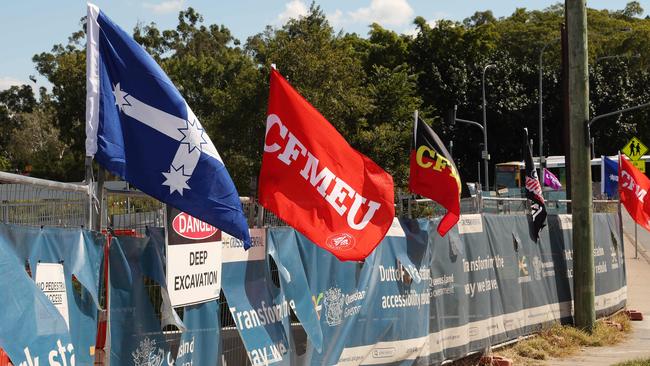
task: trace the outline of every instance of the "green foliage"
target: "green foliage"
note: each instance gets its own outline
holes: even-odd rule
[[[159,29],[154,23],[136,25],[133,36],[159,62],[202,122],[222,156],[242,196],[254,193],[253,187],[261,163],[269,71],[272,63],[338,130],[351,144],[393,174],[397,187],[406,187],[413,115],[416,108],[445,141],[455,140],[453,154],[464,180],[475,181],[482,137],[478,129],[464,125],[451,126],[442,121],[449,108],[458,105],[458,117],[481,122],[481,76],[484,65],[495,64],[485,75],[489,148],[493,163],[521,159],[522,129],[526,126],[535,142],[538,131],[538,67],[542,48],[545,155],[561,155],[565,148],[561,140],[563,118],[559,36],[565,10],[560,2],[544,10],[516,9],[510,17],[496,18],[490,10],[479,11],[461,22],[439,20],[431,27],[422,16],[414,19],[417,35],[403,35],[383,28],[378,24],[369,25],[367,36],[334,32],[321,8],[313,3],[307,15],[274,28],[269,26],[241,44],[224,25],[206,24],[198,11],[192,8],[180,12],[176,29]],[[33,57],[37,71],[53,85],[52,91],[41,90],[37,99],[28,86],[14,87],[0,94],[0,169],[11,170],[32,166],[34,175],[64,180],[81,180],[83,176],[85,100],[85,42],[83,29],[73,34],[67,41]],[[650,20],[638,18],[643,10],[638,2],[630,2],[623,10],[588,10],[589,35],[591,114],[596,115],[649,101]],[[650,126],[646,124],[650,111],[640,111],[598,122],[593,131],[597,154],[613,154],[632,134],[650,142]]]

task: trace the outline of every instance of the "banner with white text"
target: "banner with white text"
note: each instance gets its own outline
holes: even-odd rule
[[[572,272],[571,217],[566,215],[549,216],[549,226],[540,232],[540,243],[530,240],[528,219],[522,215],[462,215],[459,224],[443,238],[436,233],[437,220],[395,220],[385,239],[364,262],[342,262],[290,228],[269,228],[268,239],[269,253],[277,263],[284,301],[289,301],[309,339],[306,343],[297,337],[296,326],[285,328],[291,341],[291,361],[297,365],[392,365],[435,364],[537,331],[554,321],[569,322],[572,318]],[[595,234],[596,309],[599,316],[612,313],[626,305],[626,288],[623,248],[618,235],[618,218],[612,214],[594,214]],[[244,342],[254,342],[249,333],[241,332]]]

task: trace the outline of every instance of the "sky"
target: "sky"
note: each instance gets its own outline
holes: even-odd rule
[[[50,51],[54,44],[65,44],[72,33],[80,29],[80,18],[86,14],[86,2],[75,0],[43,1],[30,0],[0,0],[0,91],[13,85],[30,84],[29,75],[36,75],[38,85],[49,85],[43,77],[38,75],[31,60],[33,55]],[[125,30],[131,32],[137,23],[156,23],[159,29],[176,28],[178,11],[191,6],[203,15],[206,24],[222,24],[229,28],[235,37],[245,42],[246,38],[262,31],[266,25],[281,26],[287,19],[299,17],[308,11],[311,0],[150,0],[143,1],[126,0],[95,0],[96,5]],[[491,9],[496,17],[509,16],[518,6],[530,9],[543,9],[559,1],[556,0],[495,0],[491,1],[467,0],[321,0],[317,1],[336,30],[367,35],[369,23],[376,22],[387,28],[400,33],[414,33],[413,19],[420,15],[432,24],[441,19],[462,20],[472,15],[475,11]],[[628,0],[594,0],[587,3],[590,8],[616,10],[624,8]],[[642,7],[650,11],[650,0],[640,0]]]

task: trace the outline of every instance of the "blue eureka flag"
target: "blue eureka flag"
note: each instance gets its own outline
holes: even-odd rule
[[[602,175],[601,177],[602,193],[606,194],[609,197],[613,197],[617,194],[618,190],[618,164],[616,161],[612,160],[605,156],[602,156],[602,164],[601,169]]]
[[[169,78],[149,54],[128,34],[118,26],[94,5],[88,4],[87,44],[86,155],[92,157],[106,169],[128,181],[144,192],[170,205],[188,213],[244,241],[245,249],[251,245],[248,227],[236,189],[218,152],[199,121]]]

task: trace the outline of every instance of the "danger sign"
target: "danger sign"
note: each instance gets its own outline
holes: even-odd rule
[[[221,270],[222,234],[220,230],[188,214],[171,207],[167,205],[167,286],[172,306],[176,307],[196,304],[213,300],[219,297],[221,286]]]

